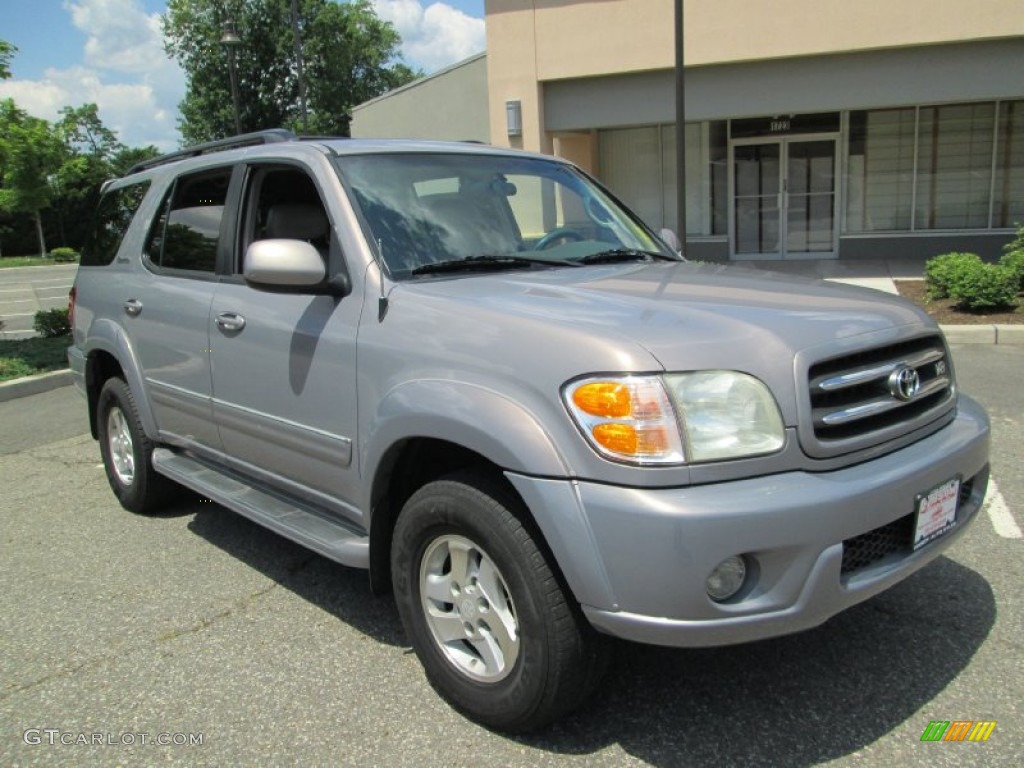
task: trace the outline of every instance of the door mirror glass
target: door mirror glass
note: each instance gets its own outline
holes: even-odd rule
[[[319,252],[314,246],[301,240],[281,239],[265,239],[253,242],[246,251],[244,259],[243,274],[245,281],[255,287],[312,287],[320,285],[324,280],[326,274],[324,264]]]

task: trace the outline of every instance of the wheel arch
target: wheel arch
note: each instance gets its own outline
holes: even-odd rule
[[[145,432],[152,439],[157,436],[157,425],[149,406],[148,399],[144,396],[145,388],[136,357],[123,330],[111,322],[98,322],[93,326],[85,351],[86,362],[85,371],[86,394],[89,412],[90,431],[94,439],[98,437],[96,416],[99,394],[105,382],[112,376],[121,376],[135,395],[136,407]]]
[[[550,435],[526,409],[501,393],[476,385],[435,380],[418,380],[392,389],[380,402],[366,432],[369,436],[360,455],[365,477],[373,478],[363,506],[369,513],[371,587],[378,593],[390,588],[389,556],[395,520],[406,500],[422,485],[461,470],[473,470],[498,477],[521,502],[532,527],[544,540],[528,506],[504,475],[505,471],[563,477],[568,475],[567,464]]]

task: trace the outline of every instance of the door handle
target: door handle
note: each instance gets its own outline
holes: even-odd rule
[[[215,320],[216,324],[222,331],[229,332],[234,332],[241,331],[245,325],[245,318],[233,312],[224,312],[217,315]]]
[[[141,312],[143,308],[143,304],[137,299],[129,299],[124,302],[123,307],[125,311],[129,316],[134,317],[138,316]]]

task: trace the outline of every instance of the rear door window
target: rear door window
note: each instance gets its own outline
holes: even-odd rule
[[[157,268],[211,273],[215,271],[217,253],[231,173],[230,167],[179,177],[164,202],[147,242],[146,253],[149,262]]]

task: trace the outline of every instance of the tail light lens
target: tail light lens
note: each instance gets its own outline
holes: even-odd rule
[[[77,289],[73,286],[70,290],[68,300],[68,319],[69,325],[73,330],[74,326],[74,322],[75,306]]]

